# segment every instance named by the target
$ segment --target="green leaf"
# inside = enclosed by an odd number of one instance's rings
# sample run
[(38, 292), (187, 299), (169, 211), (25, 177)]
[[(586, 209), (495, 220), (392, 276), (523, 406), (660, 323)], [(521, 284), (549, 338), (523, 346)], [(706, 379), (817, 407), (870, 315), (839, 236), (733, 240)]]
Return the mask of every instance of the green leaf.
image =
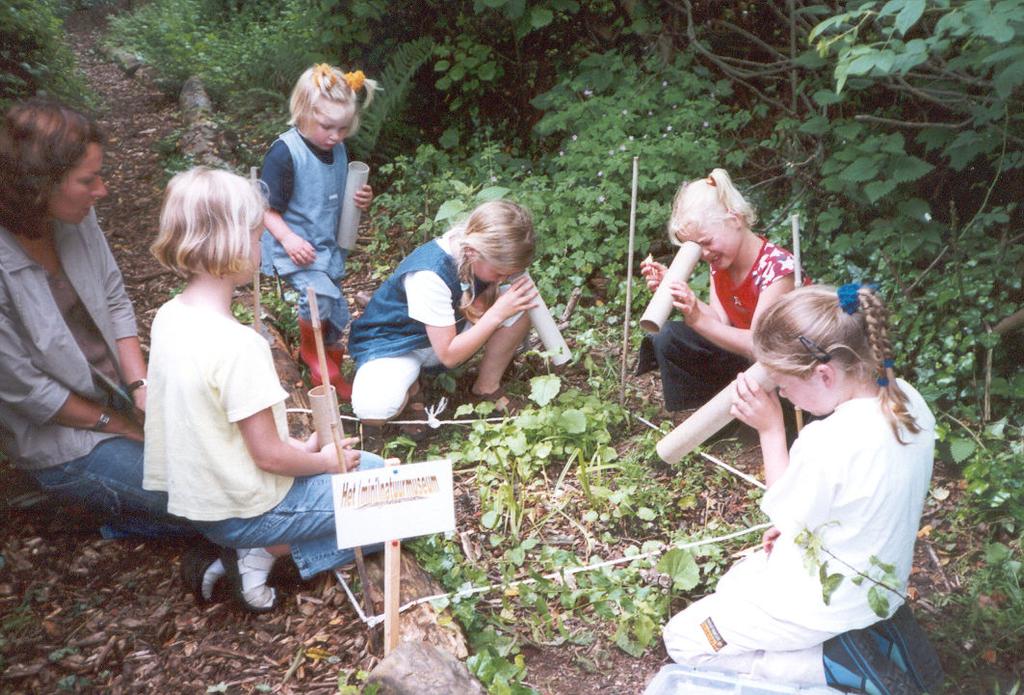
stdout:
[(476, 200), (480, 202), (486, 202), (503, 198), (511, 190), (508, 188), (497, 186), (493, 186), (484, 188), (476, 194)]
[(656, 513), (651, 508), (647, 507), (640, 507), (637, 511), (637, 516), (641, 519), (645, 521), (653, 521), (656, 517)]
[(950, 448), (951, 455), (956, 463), (961, 463), (974, 453), (976, 449), (976, 444), (972, 439), (962, 438), (956, 438), (951, 441)]
[(489, 510), (482, 515), (480, 520), (481, 526), (488, 529), (492, 529), (496, 526), (498, 519), (497, 513), (493, 510)]
[(883, 619), (888, 618), (889, 612), (889, 599), (885, 594), (886, 590), (876, 585), (868, 589), (868, 600), (869, 606), (876, 615)]
[(665, 553), (656, 565), (658, 571), (665, 573), (673, 579), (673, 585), (676, 590), (686, 591), (693, 589), (699, 581), (699, 568), (691, 552), (686, 550), (675, 548)]
[(888, 180), (881, 180), (873, 181), (864, 186), (864, 191), (870, 203), (874, 203), (892, 191), (896, 186), (896, 182), (892, 179)]
[(895, 22), (895, 28), (901, 35), (905, 35), (908, 30), (919, 20), (923, 13), (925, 8), (925, 0), (908, 0), (897, 16)]
[(443, 221), (451, 218), (466, 210), (468, 205), (460, 199), (453, 199), (444, 202), (439, 208), (435, 216), (434, 221)]
[(580, 409), (567, 409), (560, 414), (559, 419), (559, 424), (562, 429), (571, 434), (579, 434), (585, 432), (587, 428), (587, 422), (585, 414)]
[(851, 164), (840, 172), (839, 177), (844, 180), (855, 183), (859, 183), (873, 179), (878, 173), (880, 164), (877, 158), (873, 156), (862, 156), (857, 159)]
[(545, 375), (531, 378), (531, 392), (529, 398), (538, 405), (542, 407), (546, 406), (558, 394), (561, 385), (561, 381), (559, 377), (554, 375)]
[(539, 29), (551, 23), (554, 18), (553, 12), (549, 9), (541, 7), (533, 7), (530, 11), (530, 22), (533, 29)]

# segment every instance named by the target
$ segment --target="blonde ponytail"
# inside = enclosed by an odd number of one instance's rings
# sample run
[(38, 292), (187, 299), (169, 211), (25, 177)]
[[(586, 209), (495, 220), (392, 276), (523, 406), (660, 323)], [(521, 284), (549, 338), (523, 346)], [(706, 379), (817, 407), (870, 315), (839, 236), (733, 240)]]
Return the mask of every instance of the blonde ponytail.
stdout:
[(758, 219), (755, 210), (734, 185), (727, 171), (721, 168), (715, 168), (707, 177), (687, 182), (681, 185), (674, 199), (668, 227), (670, 241), (677, 243), (686, 240), (693, 240), (702, 224), (722, 219), (731, 214), (735, 215), (745, 229), (751, 229)]

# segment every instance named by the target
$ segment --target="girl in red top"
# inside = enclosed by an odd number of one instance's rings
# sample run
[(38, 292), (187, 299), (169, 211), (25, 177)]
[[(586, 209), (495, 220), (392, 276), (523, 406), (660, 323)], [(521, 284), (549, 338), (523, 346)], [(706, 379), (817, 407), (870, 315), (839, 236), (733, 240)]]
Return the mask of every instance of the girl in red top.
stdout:
[[(737, 372), (744, 370), (752, 361), (751, 325), (771, 304), (794, 287), (795, 260), (792, 254), (750, 231), (756, 220), (756, 212), (735, 187), (725, 169), (714, 169), (708, 177), (683, 184), (676, 195), (668, 228), (673, 242), (694, 241), (702, 247), (702, 259), (709, 264), (712, 279), (708, 302), (701, 301), (686, 283), (674, 283), (671, 287), (674, 305), (682, 314), (683, 321), (669, 321), (659, 333), (645, 338), (641, 347), (638, 373), (642, 374), (657, 366), (661, 372), (666, 409), (677, 410), (699, 407), (733, 380)], [(641, 263), (641, 271), (652, 291), (658, 287), (667, 267), (653, 260)]]

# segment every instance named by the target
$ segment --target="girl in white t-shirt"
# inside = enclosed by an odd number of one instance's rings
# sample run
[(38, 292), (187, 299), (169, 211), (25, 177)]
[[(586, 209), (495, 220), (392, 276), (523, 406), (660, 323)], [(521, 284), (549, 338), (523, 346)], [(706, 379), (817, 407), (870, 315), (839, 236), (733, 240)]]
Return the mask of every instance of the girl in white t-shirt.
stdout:
[(524, 312), (534, 306), (537, 293), (528, 276), (515, 279), (508, 290), (500, 293), (499, 286), (511, 277), (521, 274), (534, 258), (535, 235), (528, 211), (514, 203), (498, 200), (479, 205), (466, 220), (442, 236), (415, 249), (374, 294), (362, 315), (350, 326), (349, 351), (358, 366), (353, 384), (352, 408), (364, 424), (376, 429), (401, 412), (407, 402), (412, 419), (422, 419), (422, 405), (415, 402), (421, 368), (456, 367), (484, 347), (484, 353), (472, 392), (482, 400), (492, 400), (500, 409), (508, 410), (509, 402), (500, 385), (505, 371), (531, 325)]
[[(760, 506), (774, 524), (764, 535), (763, 549), (733, 566), (721, 579), (715, 592), (673, 617), (663, 630), (667, 651), (676, 662), (750, 674), (778, 682), (826, 684), (822, 644), (840, 634), (866, 627), (894, 613), (903, 602), (920, 517), (932, 470), (935, 420), (918, 391), (894, 375), (886, 312), (880, 297), (869, 286), (847, 285), (838, 289), (822, 286), (798, 288), (780, 298), (753, 326), (754, 354), (778, 386), (778, 393), (800, 408), (824, 419), (808, 423), (788, 452), (780, 402), (774, 390), (766, 391), (741, 374), (736, 380), (732, 415), (758, 430), (768, 488)], [(902, 679), (901, 672), (882, 663), (883, 678)]]
[(330, 474), (383, 465), (378, 456), (348, 449), (356, 440), (343, 440), (342, 465), (331, 442), (320, 448), (315, 435), (305, 442), (289, 438), (283, 403), (288, 395), (281, 387), (266, 340), (235, 319), (230, 308), (235, 287), (249, 281), (258, 264), (264, 200), (252, 182), (229, 172), (199, 167), (175, 176), (169, 183), (161, 213), (159, 234), (151, 249), (158, 261), (186, 278), (185, 290), (162, 306), (152, 324), (144, 461), (144, 488), (168, 491), (168, 510), (192, 521), (194, 526), (224, 551), (204, 564), (188, 559), (195, 575), (187, 577), (198, 600), (210, 600), (215, 581), (227, 571), (237, 598), (252, 612), (272, 610), (277, 594), (265, 582), (276, 557), (290, 553), (304, 579), (351, 560), (354, 551), (337, 549)]

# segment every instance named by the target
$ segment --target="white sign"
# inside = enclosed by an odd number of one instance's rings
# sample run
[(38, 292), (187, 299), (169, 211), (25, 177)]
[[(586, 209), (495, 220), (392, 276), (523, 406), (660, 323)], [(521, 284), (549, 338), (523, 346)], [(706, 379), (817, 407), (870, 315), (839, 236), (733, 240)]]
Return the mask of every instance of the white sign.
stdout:
[(455, 530), (455, 522), (451, 460), (440, 460), (359, 471), (333, 476), (333, 492), (338, 548), (347, 548)]

